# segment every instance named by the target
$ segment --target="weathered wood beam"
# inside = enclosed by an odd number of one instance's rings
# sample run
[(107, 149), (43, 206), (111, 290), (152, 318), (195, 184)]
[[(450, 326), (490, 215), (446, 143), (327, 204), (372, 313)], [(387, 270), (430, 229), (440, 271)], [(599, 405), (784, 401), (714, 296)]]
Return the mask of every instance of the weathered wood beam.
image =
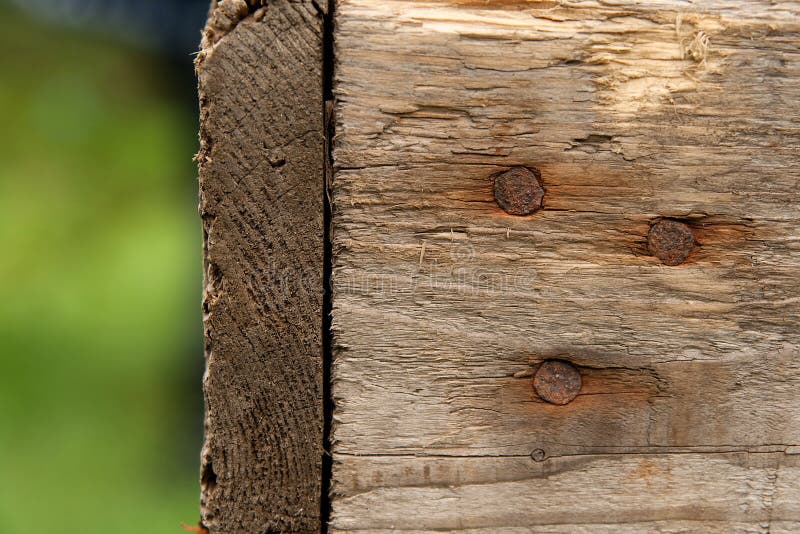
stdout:
[(203, 300), (207, 365), (204, 386), (206, 404), (205, 439), (202, 456), (202, 524), (213, 533), (315, 532), (320, 530), (323, 445), (323, 171), (326, 158), (324, 148), (322, 30), (324, 13), (311, 1), (272, 0), (266, 3), (225, 0), (213, 5), (197, 65), (201, 107), (200, 203), (205, 241), (205, 288)]
[[(340, 0), (336, 14), (336, 134), (334, 150), (334, 488), (332, 527), (335, 532), (753, 532), (800, 531), (800, 191), (800, 3), (745, 0), (614, 2)], [(567, 360), (581, 375), (575, 400), (533, 388), (533, 377), (544, 360)]]

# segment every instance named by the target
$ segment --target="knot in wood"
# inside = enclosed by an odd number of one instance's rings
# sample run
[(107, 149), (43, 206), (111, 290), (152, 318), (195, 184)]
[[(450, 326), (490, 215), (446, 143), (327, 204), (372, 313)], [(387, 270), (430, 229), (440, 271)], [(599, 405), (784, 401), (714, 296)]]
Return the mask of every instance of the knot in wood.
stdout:
[(570, 363), (560, 360), (548, 360), (542, 363), (534, 376), (533, 385), (538, 396), (544, 401), (558, 405), (564, 405), (572, 401), (578, 394), (582, 386), (581, 373)]
[(541, 182), (541, 173), (535, 168), (515, 167), (497, 176), (494, 183), (494, 194), (497, 204), (505, 211), (510, 214), (519, 216), (531, 214), (541, 208), (545, 191)]
[(534, 462), (541, 462), (545, 460), (547, 456), (546, 457), (546, 453), (543, 449), (537, 448), (532, 451), (530, 455)]
[(684, 222), (668, 219), (661, 219), (652, 225), (649, 231), (647, 241), (648, 251), (665, 265), (674, 266), (683, 263), (689, 255), (695, 243), (694, 237), (690, 228)]

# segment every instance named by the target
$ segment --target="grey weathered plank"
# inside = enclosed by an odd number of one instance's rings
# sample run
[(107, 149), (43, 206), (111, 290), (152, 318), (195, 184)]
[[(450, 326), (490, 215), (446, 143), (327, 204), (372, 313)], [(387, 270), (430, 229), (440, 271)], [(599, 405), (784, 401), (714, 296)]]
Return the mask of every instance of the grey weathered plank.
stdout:
[(200, 206), (205, 237), (205, 283), (204, 300), (207, 371), (203, 381), (206, 403), (205, 442), (202, 455), (202, 523), (213, 533), (319, 532), (323, 445), (323, 373), (322, 369), (323, 191), (324, 139), (322, 91), (322, 16), (311, 1), (274, 0), (267, 3), (226, 0), (213, 5), (197, 65), (201, 107)]
[[(800, 167), (800, 3), (718, 0), (703, 2), (529, 2), (341, 0), (336, 13), (336, 120), (334, 198), (334, 531), (469, 530), (491, 532), (540, 525), (535, 531), (637, 531), (755, 531), (767, 524), (790, 531), (800, 529), (794, 452), (800, 443), (800, 223), (798, 183)], [(494, 203), (492, 184), (497, 173), (518, 165), (539, 168), (546, 191), (543, 210), (526, 217), (509, 216)], [(585, 385), (577, 399), (564, 407), (544, 403), (532, 392), (530, 375), (540, 361), (556, 357), (568, 359), (580, 368)], [(692, 227), (698, 245), (683, 265), (668, 268), (648, 254), (645, 242), (650, 223), (663, 216), (682, 219)], [(539, 464), (528, 456), (541, 448), (547, 458)], [(655, 467), (639, 477), (639, 466), (648, 461)]]

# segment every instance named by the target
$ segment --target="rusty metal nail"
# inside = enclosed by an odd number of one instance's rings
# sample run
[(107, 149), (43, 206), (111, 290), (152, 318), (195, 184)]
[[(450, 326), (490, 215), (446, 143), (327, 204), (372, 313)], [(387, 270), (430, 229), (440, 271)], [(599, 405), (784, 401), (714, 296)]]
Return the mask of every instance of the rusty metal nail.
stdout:
[(547, 360), (541, 364), (533, 379), (533, 386), (538, 396), (547, 402), (558, 405), (564, 405), (572, 401), (579, 394), (582, 384), (580, 372), (570, 363), (560, 360)]
[(540, 462), (546, 459), (546, 454), (544, 450), (542, 449), (537, 448), (532, 451), (530, 455), (532, 459), (536, 462)]
[(541, 208), (545, 192), (541, 182), (541, 175), (537, 168), (515, 167), (495, 177), (494, 185), (494, 194), (496, 202), (503, 210), (512, 215), (528, 215)]
[(695, 243), (694, 237), (691, 230), (686, 224), (679, 221), (668, 219), (661, 219), (652, 225), (648, 233), (647, 242), (648, 251), (665, 265), (674, 266), (683, 263), (689, 255)]

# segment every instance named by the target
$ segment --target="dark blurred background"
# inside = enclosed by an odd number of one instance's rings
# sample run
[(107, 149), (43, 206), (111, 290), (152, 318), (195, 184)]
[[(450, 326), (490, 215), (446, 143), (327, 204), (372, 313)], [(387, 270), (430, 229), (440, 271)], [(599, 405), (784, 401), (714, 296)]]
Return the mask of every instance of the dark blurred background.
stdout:
[(0, 533), (177, 533), (181, 523), (198, 523), (198, 459), (202, 436), (201, 229), (197, 215), (196, 170), (191, 158), (197, 148), (197, 110), (192, 62), (208, 6), (208, 1), (38, 0), (0, 0), (0, 473)]

